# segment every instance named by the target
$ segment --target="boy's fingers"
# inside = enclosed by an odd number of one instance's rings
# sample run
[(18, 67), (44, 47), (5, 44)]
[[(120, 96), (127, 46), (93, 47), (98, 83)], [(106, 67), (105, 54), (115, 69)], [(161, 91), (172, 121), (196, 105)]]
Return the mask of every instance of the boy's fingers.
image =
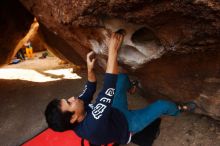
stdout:
[(92, 59), (92, 63), (94, 64), (96, 60), (97, 59)]
[(90, 61), (90, 59), (91, 61), (90, 56), (94, 54), (94, 52), (92, 51), (88, 53), (87, 56), (87, 60)]
[(122, 36), (120, 35), (118, 35), (118, 42), (120, 43), (122, 39)]
[(113, 39), (116, 35), (116, 33), (112, 33), (112, 34)]
[(120, 35), (116, 33), (115, 34), (116, 39), (119, 39)]
[(90, 56), (95, 52), (91, 51), (86, 55), (88, 56)]
[(122, 41), (120, 40), (124, 37), (120, 34), (116, 34), (117, 40), (120, 41)]
[(117, 36), (117, 47), (118, 49), (121, 45), (123, 38), (123, 36), (119, 34)]
[(89, 58), (90, 52), (87, 54), (87, 60)]
[(118, 49), (121, 45), (122, 44), (123, 36), (123, 35), (116, 33), (113, 32), (110, 39), (109, 44), (110, 46), (111, 44), (113, 48), (114, 47)]
[(89, 55), (87, 55), (87, 62), (91, 61), (89, 59)]

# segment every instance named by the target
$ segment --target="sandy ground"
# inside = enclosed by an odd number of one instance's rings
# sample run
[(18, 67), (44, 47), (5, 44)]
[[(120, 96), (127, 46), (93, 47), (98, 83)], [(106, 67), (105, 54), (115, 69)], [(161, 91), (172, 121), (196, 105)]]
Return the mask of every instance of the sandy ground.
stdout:
[[(42, 53), (36, 53), (34, 59), (29, 60), (13, 65), (7, 65), (0, 69), (0, 86), (1, 100), (0, 107), (1, 105), (0, 116), (0, 138), (1, 136), (0, 145), (3, 146), (12, 146), (19, 145), (28, 139), (40, 132), (47, 127), (44, 118), (43, 114), (45, 107), (50, 100), (56, 97), (61, 98), (66, 98), (80, 93), (86, 80), (85, 69), (76, 74), (72, 73), (71, 69), (71, 65), (60, 65), (57, 57), (50, 56), (45, 59), (37, 59)], [(154, 146), (220, 146), (220, 123), (205, 116), (185, 113), (178, 117), (163, 117), (160, 129), (160, 136), (154, 141)], [(137, 93), (128, 99), (130, 108), (140, 108), (147, 105), (147, 100), (142, 97)], [(100, 89), (102, 85), (102, 74), (97, 74), (98, 81), (98, 89)], [(134, 146), (134, 144), (129, 144), (129, 146)], [(53, 71), (47, 71), (52, 69)], [(60, 71), (58, 73), (54, 71)]]

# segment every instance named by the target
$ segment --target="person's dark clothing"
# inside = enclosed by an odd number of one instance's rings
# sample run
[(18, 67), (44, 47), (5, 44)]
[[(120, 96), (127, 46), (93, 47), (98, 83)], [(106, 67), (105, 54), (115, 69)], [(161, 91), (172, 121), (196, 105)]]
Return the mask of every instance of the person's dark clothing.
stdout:
[(24, 52), (21, 48), (16, 54), (16, 58), (18, 59), (25, 60), (25, 57)]
[(158, 118), (149, 125), (146, 127), (141, 131), (133, 135), (131, 141), (132, 142), (138, 145), (139, 146), (152, 146), (155, 139), (159, 136), (160, 132), (160, 126), (161, 120), (162, 119)]
[(77, 125), (73, 130), (75, 131), (77, 135), (88, 140), (89, 141), (93, 144), (99, 145), (102, 144), (107, 144), (113, 142), (119, 143), (121, 144), (125, 144), (128, 142), (130, 134), (128, 127), (127, 121), (125, 117), (120, 111), (115, 108), (111, 107), (114, 96), (117, 79), (117, 75), (113, 74), (110, 74), (106, 73), (104, 79), (104, 83), (103, 88), (96, 99), (96, 100), (95, 104), (87, 106), (91, 101), (94, 93), (96, 89), (96, 82), (90, 82), (88, 81), (83, 92), (83, 93), (78, 97), (84, 101), (86, 108), (87, 114), (84, 120)]

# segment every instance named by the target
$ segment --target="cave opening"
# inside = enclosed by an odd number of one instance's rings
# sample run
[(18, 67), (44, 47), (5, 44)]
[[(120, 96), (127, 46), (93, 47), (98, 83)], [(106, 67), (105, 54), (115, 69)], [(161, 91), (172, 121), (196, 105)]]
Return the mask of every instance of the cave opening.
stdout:
[(146, 27), (142, 27), (140, 28), (133, 33), (131, 37), (131, 41), (136, 44), (147, 44), (145, 43), (150, 42), (154, 41), (158, 44), (160, 44), (160, 42), (158, 38), (152, 30)]
[[(45, 43), (39, 31), (39, 24), (36, 18), (35, 17), (28, 31), (24, 37), (20, 40), (14, 49), (12, 49), (11, 53), (11, 57), (9, 57), (8, 61), (8, 65), (6, 65), (0, 69), (0, 79), (13, 80), (21, 80), (35, 82), (40, 82), (38, 83), (44, 82), (55, 81), (65, 79), (80, 79), (81, 77), (75, 73), (73, 72), (75, 68), (69, 67), (63, 67), (66, 63), (65, 61), (61, 60), (54, 55), (50, 50), (52, 49)], [(28, 51), (30, 46), (31, 46), (32, 53), (33, 53), (31, 57), (29, 55), (27, 51)]]

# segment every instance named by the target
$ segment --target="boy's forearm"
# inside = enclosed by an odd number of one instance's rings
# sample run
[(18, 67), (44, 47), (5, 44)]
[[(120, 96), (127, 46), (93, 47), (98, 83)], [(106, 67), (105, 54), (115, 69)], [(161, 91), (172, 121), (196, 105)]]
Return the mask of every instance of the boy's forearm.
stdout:
[(88, 69), (88, 81), (92, 82), (96, 82), (96, 76), (94, 70), (93, 72), (93, 68), (92, 70)]
[(118, 68), (117, 55), (117, 51), (112, 51), (110, 48), (109, 50), (108, 60), (107, 64), (106, 73), (118, 74)]

